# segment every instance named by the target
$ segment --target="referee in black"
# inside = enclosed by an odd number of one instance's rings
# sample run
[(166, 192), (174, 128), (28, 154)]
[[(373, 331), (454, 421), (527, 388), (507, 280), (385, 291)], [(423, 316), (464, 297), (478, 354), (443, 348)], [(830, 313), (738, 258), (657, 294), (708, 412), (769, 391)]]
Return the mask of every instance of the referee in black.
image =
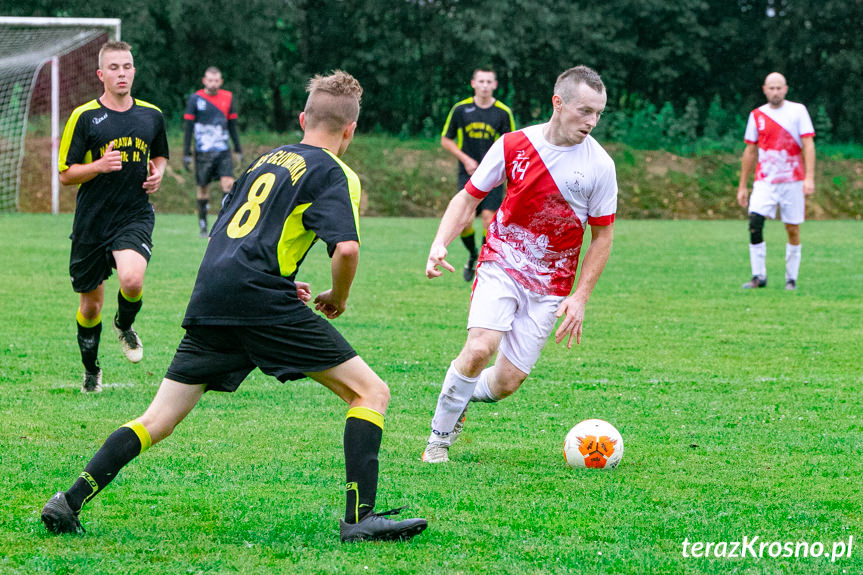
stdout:
[(101, 392), (102, 374), (97, 357), (102, 326), (101, 312), (104, 300), (105, 281), (116, 267), (119, 283), (117, 312), (114, 316), (113, 325), (126, 358), (134, 364), (142, 360), (143, 345), (132, 325), (142, 305), (143, 284), (147, 265), (151, 255), (154, 212), (147, 196), (159, 189), (169, 154), (164, 119), (159, 108), (130, 96), (135, 70), (131, 47), (126, 42), (107, 42), (100, 50), (97, 74), (104, 87), (104, 95), (75, 109), (69, 119), (62, 135), (59, 157), (60, 181), (65, 185), (79, 185), (71, 240), (70, 275), (73, 288), (81, 296), (77, 316), (77, 338), (85, 370), (82, 392)]
[[(256, 159), (240, 177), (226, 200), (214, 226), (183, 323), (186, 332), (155, 398), (143, 414), (113, 432), (69, 490), (52, 496), (42, 511), (42, 520), (52, 533), (82, 531), (78, 518), (82, 505), (104, 488), (127, 463), (151, 446), (170, 435), (207, 390), (233, 392), (255, 367), (284, 381), (310, 377), (331, 390), (349, 405), (344, 428), (344, 452), (346, 471), (346, 511), (339, 528), (341, 541), (409, 539), (423, 531), (428, 523), (420, 518), (395, 521), (386, 517), (401, 510), (374, 513), (378, 476), (378, 457), (386, 409), (390, 396), (388, 387), (326, 319), (338, 318), (344, 311), (358, 262), (360, 181), (354, 172), (339, 159), (353, 139), (362, 90), (355, 78), (339, 70), (328, 77), (315, 76), (308, 85), (309, 96), (299, 122), (305, 133), (301, 143), (277, 148)], [(312, 297), (309, 284), (295, 280), (301, 263), (318, 238), (325, 243), (332, 262), (332, 287)]]

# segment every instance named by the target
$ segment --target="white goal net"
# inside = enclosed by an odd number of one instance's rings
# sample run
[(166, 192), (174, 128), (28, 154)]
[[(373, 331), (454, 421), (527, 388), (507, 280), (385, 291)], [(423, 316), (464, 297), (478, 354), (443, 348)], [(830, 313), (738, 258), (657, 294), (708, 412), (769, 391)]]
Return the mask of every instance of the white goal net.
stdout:
[[(119, 38), (119, 19), (18, 18), (0, 17), (0, 212), (21, 211), (51, 211), (56, 213), (61, 209), (57, 168), (57, 149), (63, 124), (74, 108), (101, 94), (101, 84), (96, 75), (98, 51), (104, 42)], [(74, 204), (74, 194), (64, 194), (65, 210)]]

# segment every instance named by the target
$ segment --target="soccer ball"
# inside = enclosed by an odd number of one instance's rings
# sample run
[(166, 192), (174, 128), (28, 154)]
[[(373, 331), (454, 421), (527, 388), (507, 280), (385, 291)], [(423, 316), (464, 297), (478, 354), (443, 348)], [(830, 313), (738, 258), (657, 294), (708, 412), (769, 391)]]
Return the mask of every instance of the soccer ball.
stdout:
[(620, 462), (624, 452), (624, 446), (622, 436), (614, 426), (604, 420), (596, 419), (589, 419), (579, 423), (570, 430), (566, 436), (564, 443), (564, 454), (567, 464), (573, 468), (587, 468), (614, 469)]

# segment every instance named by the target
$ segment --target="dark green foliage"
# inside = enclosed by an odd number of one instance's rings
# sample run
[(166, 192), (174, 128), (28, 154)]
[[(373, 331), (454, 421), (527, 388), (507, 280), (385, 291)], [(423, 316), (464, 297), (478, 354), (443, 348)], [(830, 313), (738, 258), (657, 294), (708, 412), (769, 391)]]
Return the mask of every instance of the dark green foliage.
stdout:
[[(356, 75), (366, 89), (360, 125), (362, 131), (378, 129), (394, 135), (436, 135), (452, 103), (470, 94), (469, 80), (474, 67), (492, 65), (499, 77), (498, 97), (512, 106), (520, 126), (547, 118), (553, 83), (560, 71), (577, 64), (589, 64), (602, 74), (609, 90), (611, 115), (628, 108), (636, 117), (624, 131), (638, 142), (670, 139), (674, 145), (692, 145), (694, 132), (724, 139), (730, 121), (764, 102), (760, 87), (769, 71), (782, 71), (789, 80), (791, 100), (822, 106), (836, 142), (861, 141), (863, 124), (863, 49), (859, 25), (863, 18), (863, 3), (858, 0), (741, 1), (713, 0), (622, 0), (618, 2), (555, 2), (551, 0), (474, 1), (294, 0), (171, 0), (140, 5), (94, 0), (74, 6), (55, 0), (0, 0), (0, 13), (10, 15), (96, 17), (122, 17), (124, 39), (134, 44), (138, 65), (137, 95), (160, 105), (172, 118), (180, 118), (187, 95), (198, 87), (205, 66), (216, 65), (225, 72), (226, 86), (237, 94), (241, 125), (293, 130), (305, 100), (304, 84), (311, 75), (340, 67)], [(666, 102), (687, 119), (673, 122), (661, 137), (650, 133), (650, 102), (660, 111)], [(705, 112), (715, 101), (729, 115), (724, 118)], [(616, 107), (622, 98), (630, 100), (627, 108)]]

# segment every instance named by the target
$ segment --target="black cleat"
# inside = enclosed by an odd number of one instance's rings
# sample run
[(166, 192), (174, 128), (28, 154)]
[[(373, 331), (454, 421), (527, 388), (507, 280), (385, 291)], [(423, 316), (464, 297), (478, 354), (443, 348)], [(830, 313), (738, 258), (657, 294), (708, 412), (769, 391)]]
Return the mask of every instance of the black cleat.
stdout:
[(787, 280), (785, 285), (785, 289), (789, 291), (793, 291), (797, 289), (796, 280), (790, 279), (788, 280)]
[(474, 258), (469, 258), (465, 265), (463, 269), (463, 277), (464, 281), (468, 282), (472, 282), (474, 278), (476, 269), (477, 260)]
[(340, 539), (342, 543), (364, 541), (398, 541), (408, 540), (422, 532), (427, 526), (427, 521), (422, 518), (413, 518), (400, 521), (396, 521), (383, 517), (400, 513), (406, 507), (402, 507), (380, 513), (371, 512), (356, 524), (349, 524), (340, 519)]
[(744, 289), (765, 288), (767, 284), (767, 280), (766, 276), (760, 276), (754, 275), (751, 280), (743, 284), (742, 287)]
[(102, 370), (98, 368), (96, 372), (90, 372), (85, 369), (81, 391), (83, 393), (100, 393), (102, 390)]
[(74, 512), (68, 503), (64, 492), (57, 492), (45, 505), (41, 513), (41, 519), (47, 529), (51, 532), (56, 534), (69, 533), (84, 533), (85, 531), (78, 518), (78, 513)]

